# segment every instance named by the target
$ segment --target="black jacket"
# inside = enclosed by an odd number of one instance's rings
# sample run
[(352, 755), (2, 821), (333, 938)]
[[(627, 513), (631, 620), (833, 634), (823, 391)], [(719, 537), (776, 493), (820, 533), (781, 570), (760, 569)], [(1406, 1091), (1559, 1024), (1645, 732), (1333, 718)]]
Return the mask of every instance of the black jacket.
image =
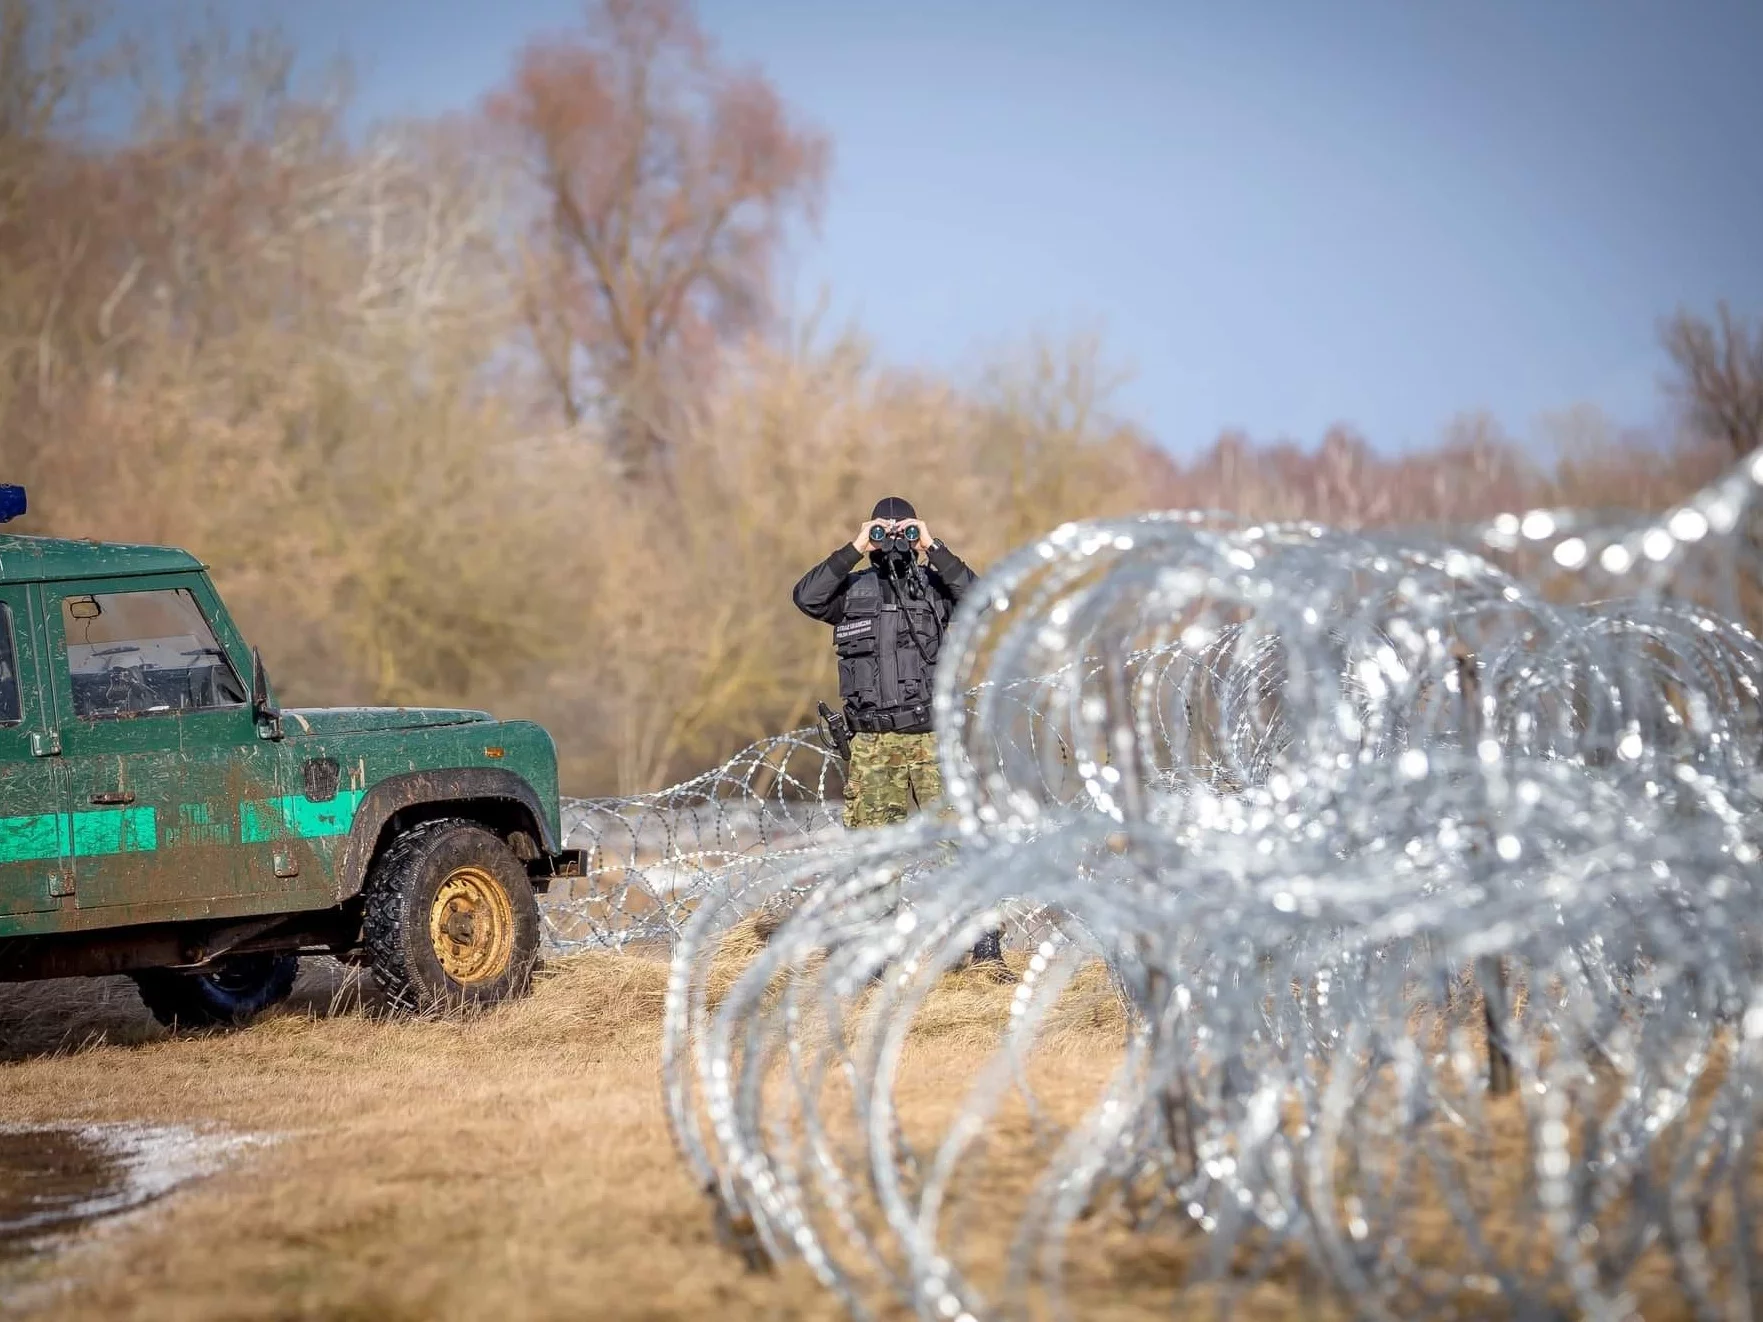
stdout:
[(854, 731), (930, 732), (933, 673), (945, 629), (957, 603), (978, 575), (940, 542), (929, 547), (926, 566), (914, 565), (896, 575), (885, 574), (877, 557), (859, 571), (864, 554), (847, 543), (801, 577), (793, 592), (794, 603), (805, 615), (833, 626), (839, 661), (840, 687), (846, 713)]

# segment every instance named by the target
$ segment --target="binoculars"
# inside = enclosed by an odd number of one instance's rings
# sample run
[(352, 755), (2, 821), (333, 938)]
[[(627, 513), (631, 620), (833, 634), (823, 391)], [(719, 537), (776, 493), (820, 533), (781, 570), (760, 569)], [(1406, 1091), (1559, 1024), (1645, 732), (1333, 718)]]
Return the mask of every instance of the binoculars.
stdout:
[(887, 542), (892, 538), (896, 540), (902, 539), (909, 544), (916, 544), (919, 539), (920, 531), (916, 523), (907, 526), (902, 534), (891, 534), (883, 527), (871, 525), (869, 532), (869, 537), (871, 542), (878, 545)]

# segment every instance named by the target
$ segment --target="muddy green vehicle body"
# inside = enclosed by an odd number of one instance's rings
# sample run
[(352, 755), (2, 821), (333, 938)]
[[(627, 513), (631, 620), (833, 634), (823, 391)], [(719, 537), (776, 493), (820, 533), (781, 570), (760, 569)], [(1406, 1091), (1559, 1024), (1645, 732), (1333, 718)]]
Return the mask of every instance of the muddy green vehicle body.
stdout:
[(375, 862), (400, 835), (442, 818), (479, 824), (507, 846), (538, 890), (579, 868), (579, 857), (561, 848), (555, 747), (544, 728), (475, 711), (404, 708), (278, 709), (257, 655), (241, 635), (200, 561), (177, 549), (0, 535), (0, 980), (202, 967), (250, 952), (346, 954), (362, 940), (362, 892)]

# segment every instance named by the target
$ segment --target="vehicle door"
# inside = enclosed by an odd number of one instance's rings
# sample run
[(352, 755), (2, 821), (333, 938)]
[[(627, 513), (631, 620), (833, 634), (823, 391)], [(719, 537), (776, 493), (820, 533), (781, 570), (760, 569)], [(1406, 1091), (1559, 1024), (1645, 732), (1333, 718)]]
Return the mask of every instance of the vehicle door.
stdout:
[(66, 784), (52, 729), (46, 721), (45, 687), (38, 662), (41, 655), (33, 605), (35, 589), (28, 584), (0, 585), (0, 935), (7, 933), (6, 917), (51, 911), (69, 903), (68, 850)]
[(139, 920), (256, 912), (289, 904), (299, 879), (279, 876), (274, 842), (239, 829), (241, 805), (269, 802), (276, 794), (277, 754), (259, 738), (244, 681), (248, 659), (230, 654), (210, 622), (220, 613), (211, 587), (200, 573), (57, 584), (46, 588), (44, 624), (48, 646), (74, 814), (71, 847), (77, 902), (81, 909), (136, 908)]

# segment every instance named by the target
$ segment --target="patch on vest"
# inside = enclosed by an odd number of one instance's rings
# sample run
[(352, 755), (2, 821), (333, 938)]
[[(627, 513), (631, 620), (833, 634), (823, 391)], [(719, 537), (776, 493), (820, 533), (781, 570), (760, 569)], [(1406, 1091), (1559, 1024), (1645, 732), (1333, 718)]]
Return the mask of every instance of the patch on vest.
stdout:
[(835, 640), (840, 641), (870, 633), (874, 628), (874, 621), (871, 617), (857, 620), (853, 620), (835, 627)]

